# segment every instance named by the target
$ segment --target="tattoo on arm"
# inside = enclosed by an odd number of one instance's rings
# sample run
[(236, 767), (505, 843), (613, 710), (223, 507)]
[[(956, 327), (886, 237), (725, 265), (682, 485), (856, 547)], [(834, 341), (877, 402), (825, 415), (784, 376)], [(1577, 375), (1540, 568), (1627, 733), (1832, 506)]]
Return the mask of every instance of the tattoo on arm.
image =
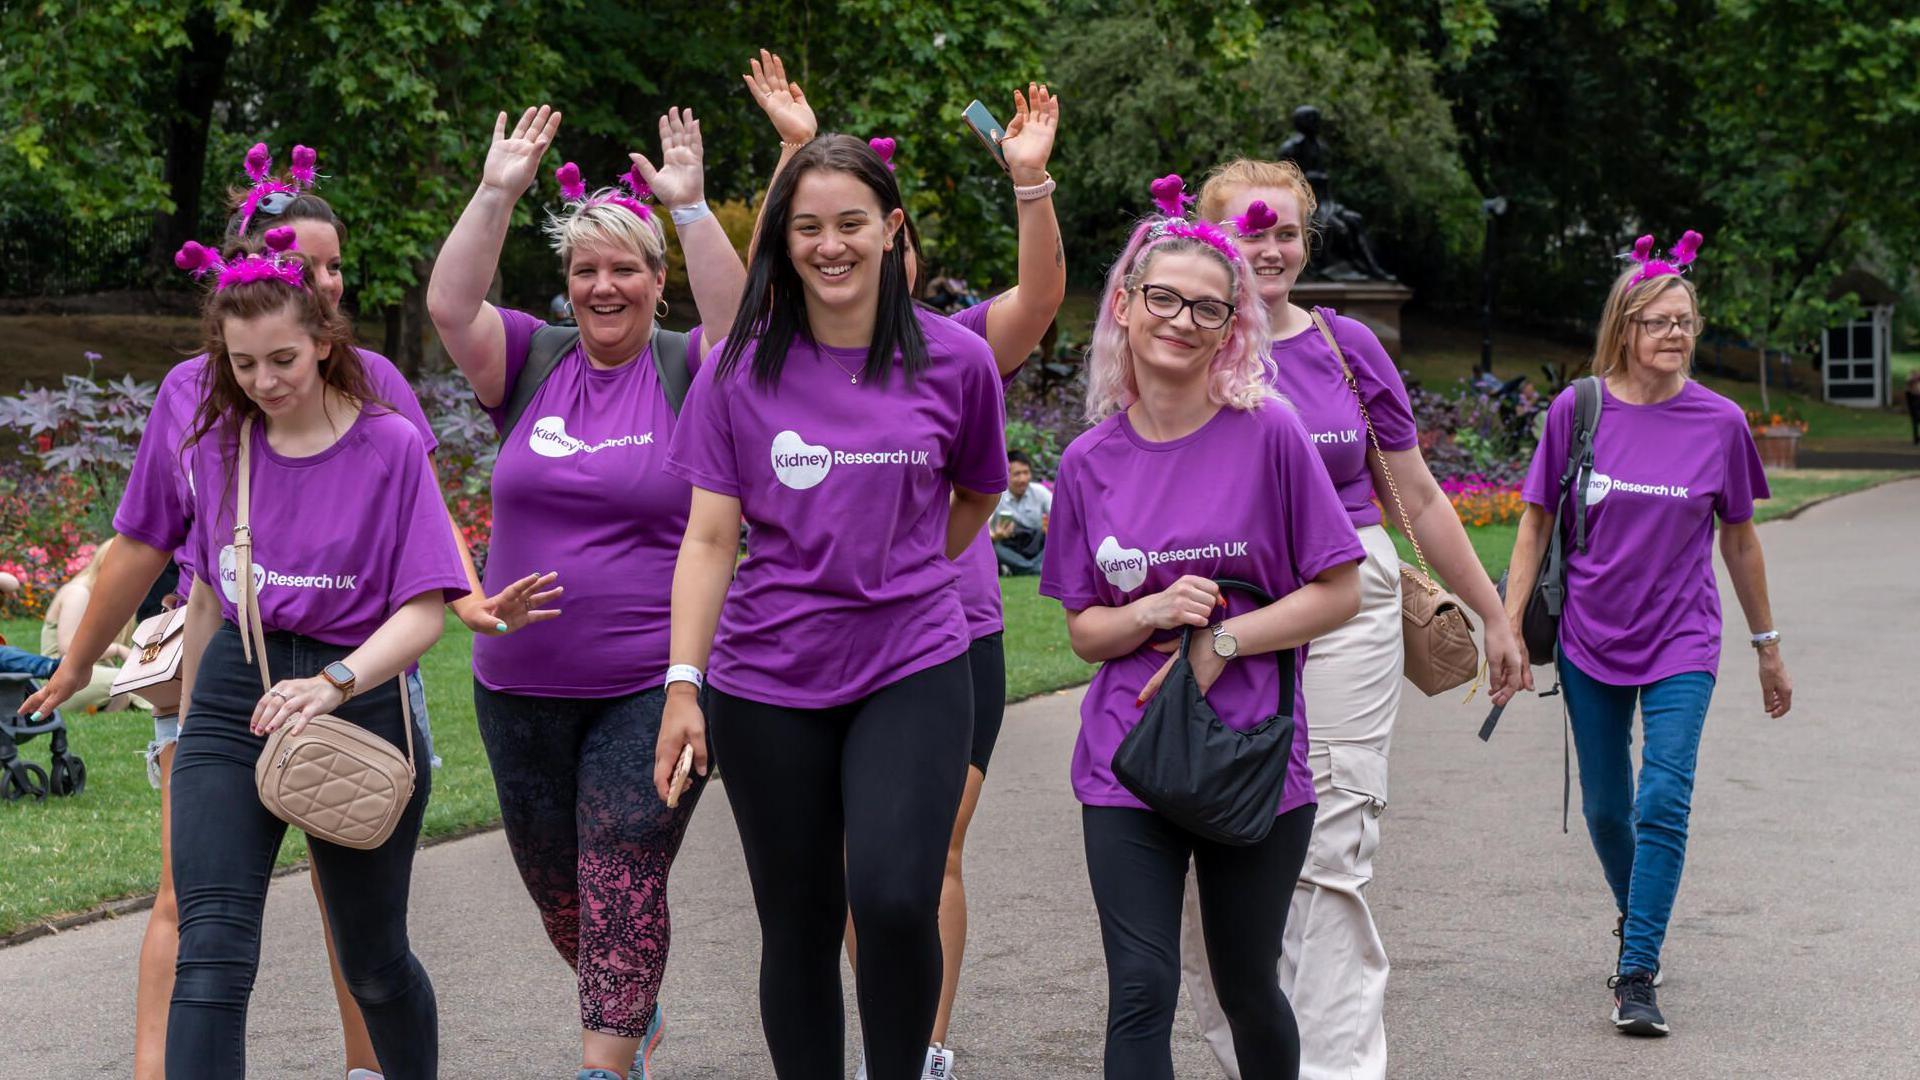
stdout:
[(1055, 261), (1057, 267), (1064, 267), (1064, 249), (1063, 238), (1057, 235), (1056, 240)]

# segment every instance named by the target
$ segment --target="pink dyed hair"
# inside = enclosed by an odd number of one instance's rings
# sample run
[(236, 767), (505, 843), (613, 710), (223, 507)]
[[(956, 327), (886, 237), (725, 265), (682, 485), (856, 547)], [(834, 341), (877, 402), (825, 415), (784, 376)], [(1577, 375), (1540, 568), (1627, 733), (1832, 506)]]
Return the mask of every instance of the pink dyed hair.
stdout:
[(1154, 259), (1168, 253), (1197, 253), (1218, 261), (1229, 273), (1236, 312), (1208, 368), (1208, 399), (1222, 406), (1245, 410), (1256, 409), (1279, 396), (1273, 385), (1275, 370), (1268, 351), (1269, 325), (1267, 313), (1251, 286), (1252, 274), (1242, 255), (1230, 245), (1225, 250), (1201, 237), (1162, 228), (1164, 218), (1147, 218), (1135, 227), (1125, 248), (1110, 270), (1088, 353), (1088, 389), (1086, 417), (1094, 423), (1133, 404), (1139, 393), (1127, 331), (1113, 316), (1114, 298), (1138, 289)]

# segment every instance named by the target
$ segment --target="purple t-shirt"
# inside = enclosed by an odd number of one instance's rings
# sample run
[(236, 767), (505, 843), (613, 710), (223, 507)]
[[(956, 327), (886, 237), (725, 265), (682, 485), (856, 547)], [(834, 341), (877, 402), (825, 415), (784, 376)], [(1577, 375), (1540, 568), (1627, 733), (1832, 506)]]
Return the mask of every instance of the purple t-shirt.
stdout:
[[(1275, 384), (1292, 403), (1356, 528), (1381, 524), (1381, 507), (1374, 502), (1373, 478), (1368, 466), (1369, 441), (1360, 407), (1341, 372), (1339, 362), (1315, 326), (1271, 345), (1277, 369)], [(1417, 447), (1417, 430), (1402, 378), (1373, 332), (1357, 321), (1320, 307), (1363, 393), (1381, 446), (1390, 452)]]
[[(429, 591), (443, 601), (466, 593), (467, 583), (450, 524), (420, 435), (409, 421), (376, 405), (368, 405), (333, 445), (315, 455), (289, 459), (270, 448), (263, 425), (256, 425), (252, 435), (250, 495), (254, 574), (263, 625), (343, 646), (360, 646), (398, 607)], [(233, 475), (237, 450), (233, 432), (219, 429), (188, 450), (188, 466), (195, 481), (186, 503), (180, 503), (181, 485), (159, 482), (126, 491), (116, 520), (139, 521), (145, 527), (127, 534), (164, 550), (185, 546), (198, 579), (216, 584), (224, 618), (235, 622), (240, 591), (232, 542), (237, 493)]]
[[(648, 346), (634, 361), (612, 369), (594, 367), (578, 344), (557, 363), (511, 431), (504, 431), (492, 478), (494, 524), (484, 581), (490, 594), (531, 573), (557, 571), (565, 591), (560, 618), (526, 626), (510, 635), (476, 637), (473, 656), (476, 679), (496, 692), (555, 697), (609, 698), (661, 685), (668, 665), (671, 584), (691, 501), (691, 486), (663, 471), (675, 424)], [(531, 314), (504, 308), (499, 311), (505, 333), (506, 387), (511, 388), (528, 360), (533, 333), (546, 323)], [(697, 362), (701, 340), (697, 327), (689, 344), (689, 364)], [(505, 421), (505, 402), (488, 411), (497, 428)]]
[[(182, 455), (181, 448), (193, 430), (193, 419), (203, 392), (201, 381), (207, 358), (202, 354), (175, 365), (162, 380), (138, 448), (126, 491), (114, 522), (115, 531), (155, 547), (166, 548), (154, 538), (171, 530), (167, 518), (179, 507), (191, 508), (193, 479), (188, 469), (191, 457)], [(374, 397), (386, 403), (414, 425), (429, 455), (438, 447), (437, 439), (411, 386), (392, 363), (381, 355), (361, 348), (359, 354)], [(186, 581), (193, 572), (191, 551), (184, 546), (173, 553)], [(176, 494), (169, 499), (157, 497), (148, 489), (162, 483), (176, 486)], [(158, 520), (145, 520), (141, 515), (158, 513)]]
[[(959, 588), (971, 639), (976, 640), (1003, 631), (1004, 625), (998, 563), (988, 531), (984, 529), (955, 562), (960, 572)], [(988, 314), (994, 300), (990, 299), (951, 315), (952, 320), (985, 340)], [(1001, 378), (1002, 394), (1018, 374), (1019, 369)]]
[(958, 570), (945, 553), (950, 491), (955, 486), (990, 495), (1006, 489), (1002, 397), (990, 350), (978, 336), (935, 312), (917, 313), (932, 363), (909, 387), (898, 364), (883, 386), (848, 381), (865, 361), (866, 350), (829, 348), (798, 337), (786, 357), (777, 390), (762, 389), (750, 378), (751, 346), (728, 377), (717, 376), (718, 355), (711, 357), (695, 379), (666, 469), (699, 488), (738, 498), (753, 537), (721, 613), (707, 676), (716, 688), (739, 697), (792, 708), (822, 708), (845, 704), (965, 652), (971, 640), (957, 586)]
[[(1627, 404), (1605, 391), (1594, 445), (1594, 471), (1586, 490), (1587, 551), (1574, 550), (1571, 528), (1572, 506), (1566, 513), (1567, 593), (1559, 637), (1565, 654), (1584, 674), (1613, 685), (1643, 685), (1683, 672), (1717, 673), (1721, 635), (1721, 608), (1711, 552), (1715, 517), (1732, 525), (1752, 519), (1755, 500), (1771, 496), (1762, 465), (1741, 407), (1690, 379), (1676, 396), (1653, 405)], [(1574, 393), (1571, 387), (1554, 399), (1523, 490), (1523, 498), (1552, 512), (1558, 503), (1574, 415)]]
[[(1183, 575), (1237, 579), (1259, 586), (1278, 600), (1329, 568), (1363, 559), (1365, 552), (1297, 416), (1277, 400), (1251, 412), (1224, 407), (1197, 431), (1176, 440), (1152, 443), (1137, 433), (1122, 411), (1075, 439), (1062, 457), (1039, 589), (1073, 612), (1096, 606), (1120, 607), (1166, 588)], [(1150, 646), (1179, 637), (1175, 631), (1157, 631), (1130, 655), (1102, 663), (1082, 703), (1082, 724), (1070, 767), (1075, 795), (1088, 805), (1144, 808), (1110, 771), (1114, 752), (1143, 714), (1136, 697), (1167, 658)], [(1278, 657), (1265, 653), (1232, 660), (1207, 697), (1224, 723), (1237, 730), (1249, 729), (1276, 713), (1280, 689)], [(1298, 678), (1307, 651), (1302, 647), (1295, 670), (1295, 733), (1280, 814), (1316, 800), (1308, 761), (1307, 709)], [(1254, 609), (1250, 596), (1229, 591), (1227, 617)]]

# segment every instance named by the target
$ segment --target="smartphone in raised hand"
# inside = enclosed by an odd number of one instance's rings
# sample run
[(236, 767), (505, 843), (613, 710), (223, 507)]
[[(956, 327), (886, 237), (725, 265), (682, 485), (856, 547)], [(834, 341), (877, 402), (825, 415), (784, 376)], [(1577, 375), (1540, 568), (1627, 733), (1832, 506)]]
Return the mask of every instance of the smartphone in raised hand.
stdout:
[(999, 141), (1005, 134), (1005, 126), (996, 119), (983, 103), (976, 98), (964, 110), (963, 119), (989, 151), (1003, 171), (1011, 172)]

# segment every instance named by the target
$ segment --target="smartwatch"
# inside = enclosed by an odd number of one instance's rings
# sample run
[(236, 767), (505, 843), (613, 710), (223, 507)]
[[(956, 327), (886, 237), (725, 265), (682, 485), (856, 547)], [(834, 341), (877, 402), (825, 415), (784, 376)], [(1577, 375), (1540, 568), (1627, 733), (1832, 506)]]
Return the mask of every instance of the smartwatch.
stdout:
[(320, 673), (321, 677), (342, 693), (343, 702), (352, 697), (355, 691), (356, 677), (353, 671), (342, 662), (336, 661), (325, 666)]

